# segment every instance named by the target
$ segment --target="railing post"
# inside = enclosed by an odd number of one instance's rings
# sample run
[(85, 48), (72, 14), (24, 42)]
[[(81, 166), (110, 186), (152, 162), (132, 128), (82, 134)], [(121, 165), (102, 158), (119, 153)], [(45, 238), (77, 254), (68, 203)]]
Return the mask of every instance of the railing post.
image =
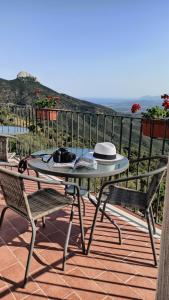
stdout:
[(92, 140), (91, 135), (91, 129), (92, 125), (91, 127), (92, 121), (92, 116), (90, 113), (89, 118), (89, 149), (91, 149), (91, 138)]
[(74, 136), (73, 138), (74, 132), (74, 114), (75, 113), (71, 112), (71, 147), (73, 147), (74, 143)]
[(119, 144), (119, 153), (121, 153), (122, 149), (122, 139), (123, 125), (123, 117), (120, 117), (120, 135), (119, 139), (120, 137)]
[(77, 147), (79, 147), (79, 112), (77, 112)]
[(100, 115), (96, 114), (96, 144), (98, 141), (98, 135), (99, 121), (99, 116)]

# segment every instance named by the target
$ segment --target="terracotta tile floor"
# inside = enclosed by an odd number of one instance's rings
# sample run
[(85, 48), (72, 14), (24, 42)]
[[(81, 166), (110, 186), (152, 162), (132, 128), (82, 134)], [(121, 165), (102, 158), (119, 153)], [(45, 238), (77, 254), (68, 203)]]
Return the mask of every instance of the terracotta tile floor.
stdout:
[[(77, 300), (81, 299), (85, 300), (136, 299), (155, 299), (155, 294), (157, 273), (157, 269), (152, 266), (153, 262), (149, 240), (147, 233), (141, 231), (135, 227), (120, 219), (117, 220), (122, 229), (123, 237), (123, 244), (119, 246), (117, 231), (110, 223), (104, 220), (104, 224), (98, 221), (90, 254), (88, 257), (81, 254), (79, 226), (77, 215), (72, 229), (66, 272), (61, 271), (62, 263), (63, 248), (69, 217), (69, 208), (53, 214), (47, 218), (46, 227), (42, 229), (41, 222), (38, 223), (38, 228), (35, 249), (31, 264), (31, 277), (25, 289), (21, 288), (28, 252), (27, 248), (29, 244), (31, 236), (31, 228), (25, 220), (10, 210), (7, 211), (3, 225), (0, 231), (0, 299), (61, 299)], [(86, 202), (86, 215), (84, 219), (85, 227), (85, 239), (87, 245), (94, 208), (87, 200)], [(28, 190), (33, 192), (35, 185), (29, 183)], [(0, 209), (2, 210), (4, 204), (2, 196), (0, 202)], [(157, 247), (159, 252), (159, 243), (157, 240)]]

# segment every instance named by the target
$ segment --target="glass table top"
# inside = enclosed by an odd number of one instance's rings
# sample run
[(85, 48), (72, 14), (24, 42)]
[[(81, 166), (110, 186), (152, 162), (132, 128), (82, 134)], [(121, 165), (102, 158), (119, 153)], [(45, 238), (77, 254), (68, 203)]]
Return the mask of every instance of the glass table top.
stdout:
[[(64, 177), (81, 178), (90, 178), (103, 177), (115, 175), (124, 172), (128, 167), (129, 166), (129, 162), (127, 158), (121, 155), (119, 155), (117, 160), (109, 162), (104, 163), (99, 161), (97, 161), (97, 169), (89, 169), (85, 167), (78, 168), (68, 167), (57, 167), (57, 164), (52, 161), (51, 159), (49, 163), (42, 161), (42, 157), (44, 157), (44, 154), (48, 155), (53, 153), (53, 150), (56, 150), (56, 147), (55, 149), (51, 149), (38, 151), (33, 153), (32, 155), (33, 159), (29, 160), (28, 164), (31, 168), (36, 170), (42, 173), (51, 175)], [(68, 148), (68, 150), (75, 153), (77, 157), (82, 155), (82, 156), (86, 154), (92, 150), (85, 148)]]

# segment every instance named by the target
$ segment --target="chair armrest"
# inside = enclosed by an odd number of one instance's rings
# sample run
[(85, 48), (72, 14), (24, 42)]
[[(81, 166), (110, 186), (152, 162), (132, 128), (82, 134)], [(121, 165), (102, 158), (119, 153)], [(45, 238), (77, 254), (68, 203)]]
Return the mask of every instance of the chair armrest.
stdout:
[(2, 171), (4, 169), (4, 172), (10, 175), (13, 174), (15, 174), (15, 177), (19, 178), (23, 180), (27, 180), (36, 182), (40, 184), (41, 183), (56, 185), (74, 186), (77, 191), (77, 196), (80, 197), (80, 189), (78, 185), (79, 184), (73, 183), (75, 182), (71, 182), (60, 180), (58, 181), (54, 179), (45, 179), (39, 178), (39, 173), (37, 172), (36, 171), (37, 177), (33, 176), (30, 176), (26, 175), (16, 172), (10, 170), (6, 168), (3, 168), (3, 167), (8, 166), (6, 167), (18, 166), (13, 164), (7, 164), (7, 163), (0, 166), (0, 168), (2, 167)]
[(14, 163), (8, 162), (10, 163), (6, 162), (2, 162), (4, 161), (0, 162), (0, 167), (12, 167), (10, 168), (14, 167), (18, 167), (18, 163), (12, 162)]
[(22, 173), (19, 177), (25, 180), (33, 181), (36, 182), (50, 184), (61, 185), (62, 183), (62, 181), (58, 181), (53, 179), (45, 179), (38, 177), (26, 175), (22, 175)]
[[(10, 163), (12, 162), (7, 163), (9, 162), (0, 162), (0, 167), (2, 167), (7, 168), (5, 167), (11, 168), (11, 169), (15, 167), (15, 169), (16, 167), (18, 171), (18, 162), (16, 163), (14, 162)], [(34, 170), (30, 168), (27, 168), (28, 173), (30, 171), (34, 171), (36, 175), (36, 177), (39, 177), (39, 175), (38, 171)]]
[(159, 156), (155, 155), (157, 156), (145, 157), (144, 157), (137, 159), (132, 160), (131, 158), (130, 163), (137, 163), (138, 161), (138, 163), (143, 161), (150, 160), (158, 159), (165, 158), (169, 158), (165, 155), (157, 155)]
[(74, 186), (77, 191), (77, 195), (79, 199), (80, 196), (80, 187), (75, 183), (70, 182), (61, 180), (49, 179), (43, 179), (38, 177), (23, 175), (24, 174), (19, 174), (19, 177), (25, 180), (33, 181), (39, 183), (39, 184), (42, 183), (53, 185), (61, 185), (70, 186)]

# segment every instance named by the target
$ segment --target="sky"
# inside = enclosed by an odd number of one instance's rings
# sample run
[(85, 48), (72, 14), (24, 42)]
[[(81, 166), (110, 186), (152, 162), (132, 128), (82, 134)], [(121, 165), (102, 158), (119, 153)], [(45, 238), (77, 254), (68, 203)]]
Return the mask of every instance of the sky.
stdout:
[(169, 0), (57, 0), (0, 0), (0, 78), (9, 79), (14, 79), (19, 71), (26, 71), (37, 77), (41, 83), (59, 92), (68, 94), (76, 97), (121, 98), (132, 98), (147, 95), (160, 95), (169, 91)]

